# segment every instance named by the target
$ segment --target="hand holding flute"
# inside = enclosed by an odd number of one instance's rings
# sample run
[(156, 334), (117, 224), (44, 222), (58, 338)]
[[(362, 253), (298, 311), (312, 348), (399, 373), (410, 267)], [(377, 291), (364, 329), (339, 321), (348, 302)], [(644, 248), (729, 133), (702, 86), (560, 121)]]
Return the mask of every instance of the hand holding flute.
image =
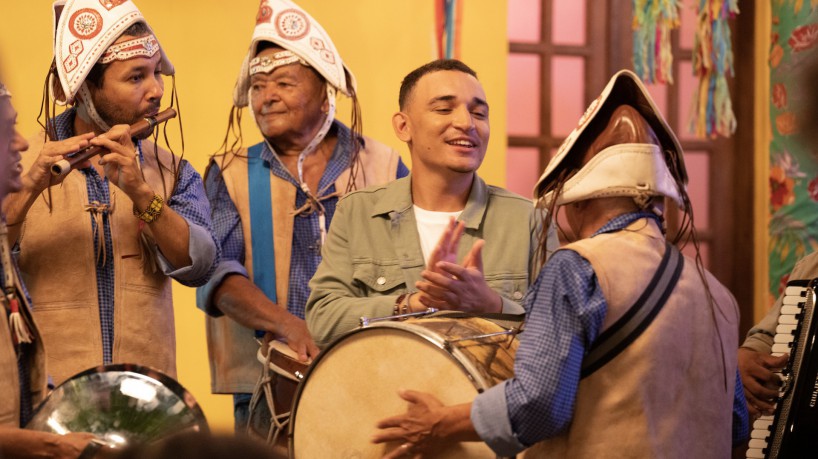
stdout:
[[(78, 165), (97, 155), (104, 154), (106, 149), (98, 145), (90, 145), (70, 155), (66, 155), (64, 159), (58, 161), (51, 166), (51, 174), (56, 177), (63, 177)], [(169, 108), (154, 116), (141, 119), (130, 126), (130, 130), (131, 136), (142, 139), (148, 137), (154, 130), (157, 125), (175, 117), (177, 113), (174, 109)]]

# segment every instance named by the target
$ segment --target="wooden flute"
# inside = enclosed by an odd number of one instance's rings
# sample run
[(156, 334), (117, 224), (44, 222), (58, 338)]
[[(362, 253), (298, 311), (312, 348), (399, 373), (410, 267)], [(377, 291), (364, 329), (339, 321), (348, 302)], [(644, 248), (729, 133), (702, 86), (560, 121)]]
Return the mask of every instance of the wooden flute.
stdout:
[[(51, 174), (56, 177), (61, 177), (67, 174), (78, 165), (88, 160), (94, 156), (107, 152), (105, 148), (94, 145), (90, 145), (74, 153), (65, 156), (62, 160), (58, 161), (51, 166)], [(130, 132), (132, 137), (143, 139), (149, 136), (157, 125), (177, 116), (177, 112), (171, 107), (151, 117), (145, 117), (130, 126)]]

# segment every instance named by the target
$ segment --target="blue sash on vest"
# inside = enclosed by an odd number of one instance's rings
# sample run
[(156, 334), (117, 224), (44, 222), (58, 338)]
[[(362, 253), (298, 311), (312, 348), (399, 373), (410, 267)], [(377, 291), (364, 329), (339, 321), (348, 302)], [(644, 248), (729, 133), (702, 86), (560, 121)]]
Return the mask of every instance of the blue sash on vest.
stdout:
[[(271, 172), (269, 164), (260, 157), (264, 146), (263, 142), (252, 146), (248, 150), (248, 168), (250, 219), (253, 277), (253, 282), (272, 302), (277, 303), (274, 241), (273, 236), (273, 221), (270, 176)], [(256, 330), (256, 336), (263, 336), (263, 331)]]

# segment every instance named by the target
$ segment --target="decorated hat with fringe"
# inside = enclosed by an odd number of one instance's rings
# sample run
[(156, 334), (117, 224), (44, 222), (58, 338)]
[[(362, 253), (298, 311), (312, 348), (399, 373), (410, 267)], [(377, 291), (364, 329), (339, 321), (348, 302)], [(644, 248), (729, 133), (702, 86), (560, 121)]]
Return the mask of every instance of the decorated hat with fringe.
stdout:
[[(293, 53), (321, 74), (328, 83), (339, 91), (351, 97), (355, 90), (355, 77), (343, 62), (334, 44), (327, 33), (317, 21), (296, 4), (288, 0), (262, 0), (256, 18), (256, 24), (248, 52), (244, 59), (240, 73), (234, 89), (234, 104), (238, 107), (248, 106), (248, 94), (250, 75), (250, 61), (255, 57), (259, 42), (267, 41)], [(348, 73), (351, 87), (347, 85), (346, 73)]]
[[(63, 94), (55, 93), (55, 99), (61, 103), (72, 103), (92, 68), (128, 27), (138, 22), (147, 23), (140, 11), (131, 0), (58, 0), (53, 3), (54, 47), (55, 64)], [(164, 75), (174, 75), (174, 68), (156, 39), (138, 45), (148, 49), (153, 46), (158, 46), (161, 54), (161, 70)]]

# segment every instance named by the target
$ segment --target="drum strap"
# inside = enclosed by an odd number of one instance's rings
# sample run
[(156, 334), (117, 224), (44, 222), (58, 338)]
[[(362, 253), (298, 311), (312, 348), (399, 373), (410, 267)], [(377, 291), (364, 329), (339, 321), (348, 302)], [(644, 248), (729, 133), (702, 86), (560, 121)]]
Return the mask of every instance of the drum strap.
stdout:
[(600, 335), (590, 348), (583, 361), (581, 372), (581, 379), (589, 376), (615, 357), (637, 339), (650, 324), (665, 304), (682, 273), (684, 259), (676, 247), (666, 241), (666, 250), (657, 270), (644, 292), (622, 317)]
[[(251, 235), (253, 282), (272, 302), (277, 303), (274, 238), (273, 237), (273, 221), (270, 178), (271, 171), (268, 163), (261, 158), (264, 143), (259, 143), (248, 148), (248, 179)], [(263, 336), (264, 332), (256, 330), (256, 337)]]

